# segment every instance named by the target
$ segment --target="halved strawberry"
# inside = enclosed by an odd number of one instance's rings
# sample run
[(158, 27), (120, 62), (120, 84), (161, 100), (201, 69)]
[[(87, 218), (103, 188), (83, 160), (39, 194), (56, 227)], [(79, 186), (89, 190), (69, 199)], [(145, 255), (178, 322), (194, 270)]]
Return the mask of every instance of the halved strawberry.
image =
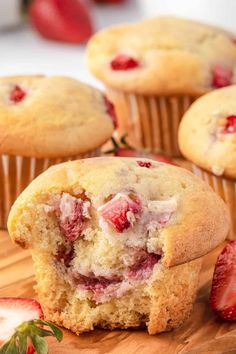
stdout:
[[(43, 314), (41, 306), (36, 300), (24, 298), (2, 297), (0, 300), (0, 343), (4, 343), (0, 348), (0, 354), (13, 353), (26, 354), (41, 353), (47, 353), (47, 342), (42, 337), (49, 336), (55, 336), (60, 342), (62, 339), (62, 332), (56, 327), (54, 325), (43, 320)], [(49, 327), (50, 330), (42, 328), (45, 326)]]
[(85, 1), (75, 0), (33, 0), (29, 11), (31, 23), (43, 37), (54, 40), (75, 43), (80, 43), (85, 41), (93, 34), (93, 28), (90, 15), (87, 7)]
[(106, 152), (108, 154), (113, 153), (115, 156), (120, 157), (137, 157), (137, 164), (141, 167), (151, 168), (151, 161), (139, 160), (139, 158), (145, 159), (145, 158), (154, 160), (156, 161), (170, 164), (175, 165), (175, 163), (168, 157), (164, 155), (157, 153), (148, 153), (144, 151), (135, 150), (135, 149), (126, 142), (126, 135), (124, 135), (121, 139), (119, 143), (112, 136), (113, 149), (110, 150)]
[(236, 115), (231, 115), (226, 118), (226, 123), (223, 128), (223, 131), (222, 132), (226, 134), (235, 133), (236, 133)]
[(117, 232), (121, 233), (128, 228), (134, 224), (136, 219), (135, 215), (141, 212), (141, 204), (138, 198), (131, 198), (127, 195), (119, 193), (117, 195), (105, 204), (98, 209), (101, 213), (102, 218), (109, 224), (114, 227)]
[(213, 68), (212, 72), (213, 74), (212, 82), (212, 86), (216, 88), (220, 88), (228, 86), (232, 84), (232, 80), (233, 74), (232, 69), (228, 67), (220, 65), (215, 65)]
[(43, 319), (43, 314), (42, 309), (40, 305), (37, 301), (33, 299), (21, 298), (10, 298), (2, 297), (0, 300), (0, 324), (1, 329), (0, 334), (0, 341), (3, 341), (9, 338), (14, 333), (14, 329), (23, 322), (35, 319)]
[(111, 61), (110, 65), (112, 69), (116, 71), (125, 70), (129, 70), (134, 69), (140, 66), (138, 60), (128, 55), (124, 54), (119, 54)]
[(218, 314), (221, 319), (231, 321), (236, 321), (236, 241), (230, 241), (223, 250), (219, 256), (216, 263), (214, 272), (211, 292), (210, 299), (210, 303), (212, 310)]
[(10, 101), (15, 102), (13, 103), (18, 103), (23, 100), (26, 95), (26, 93), (20, 86), (16, 85), (15, 85), (10, 94)]

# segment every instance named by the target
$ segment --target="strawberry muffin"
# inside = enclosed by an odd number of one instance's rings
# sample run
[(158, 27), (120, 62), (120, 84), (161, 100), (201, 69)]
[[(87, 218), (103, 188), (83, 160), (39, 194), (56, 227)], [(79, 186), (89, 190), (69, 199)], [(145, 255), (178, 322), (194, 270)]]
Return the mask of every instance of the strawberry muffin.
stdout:
[(106, 29), (96, 34), (89, 42), (87, 52), (88, 65), (92, 73), (106, 84), (108, 97), (115, 105), (118, 117), (118, 127), (121, 134), (128, 133), (128, 140), (133, 146), (155, 152), (162, 151), (170, 155), (176, 156), (180, 155), (177, 138), (177, 134), (179, 123), (184, 113), (195, 99), (209, 91), (236, 83), (235, 71), (236, 65), (236, 46), (232, 35), (220, 29), (203, 24), (184, 19), (172, 17), (158, 17), (135, 24), (121, 25)]
[(18, 195), (27, 185), (33, 179), (51, 165), (64, 161), (99, 155), (100, 148), (112, 135), (114, 124), (114, 107), (100, 91), (73, 79), (65, 77), (20, 76), (0, 78), (0, 228), (5, 228), (10, 207)]
[(204, 179), (225, 200), (229, 207), (231, 215), (231, 226), (230, 239), (236, 239), (236, 149), (236, 85), (230, 87), (221, 89), (208, 94), (200, 98), (195, 102), (184, 116), (179, 129), (179, 146), (184, 156), (193, 163), (193, 172)]
[(14, 204), (8, 220), (8, 227), (11, 238), (23, 248), (29, 248), (32, 254), (35, 269), (38, 295), (47, 319), (67, 328), (78, 334), (98, 327), (111, 329), (147, 326), (148, 332), (152, 334), (177, 328), (187, 319), (191, 311), (197, 289), (202, 256), (209, 252), (225, 239), (229, 224), (227, 209), (223, 201), (203, 182), (185, 169), (151, 160), (130, 158), (106, 157), (69, 162), (52, 167), (31, 183)]

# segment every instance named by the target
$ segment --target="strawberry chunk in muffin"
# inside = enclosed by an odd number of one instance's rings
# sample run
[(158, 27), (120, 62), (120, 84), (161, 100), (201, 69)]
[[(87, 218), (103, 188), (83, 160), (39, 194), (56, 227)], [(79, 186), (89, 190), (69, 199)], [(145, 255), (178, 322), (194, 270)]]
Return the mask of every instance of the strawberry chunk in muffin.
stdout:
[(137, 216), (141, 210), (141, 206), (138, 198), (135, 200), (133, 200), (128, 196), (119, 192), (114, 198), (101, 207), (100, 206), (99, 210), (104, 221), (111, 225), (117, 232), (121, 233), (127, 229), (135, 223)]
[(25, 97), (26, 96), (26, 92), (18, 85), (15, 85), (10, 94), (10, 101), (12, 101), (14, 103), (18, 103), (22, 101)]
[(57, 212), (59, 226), (65, 238), (69, 240), (74, 241), (81, 236), (86, 226), (86, 222), (90, 217), (89, 211), (90, 203), (89, 201), (85, 201), (79, 198), (76, 198), (67, 193), (63, 193), (60, 199), (59, 208)]
[(213, 68), (212, 73), (213, 71), (212, 86), (215, 88), (222, 88), (228, 86), (232, 84), (233, 72), (231, 68), (225, 66), (219, 65), (215, 65)]
[(227, 134), (236, 133), (236, 115), (231, 115), (226, 118), (226, 122), (223, 128), (223, 133)]
[(123, 71), (135, 69), (139, 67), (140, 65), (137, 59), (125, 54), (119, 54), (111, 61), (110, 65), (113, 71)]

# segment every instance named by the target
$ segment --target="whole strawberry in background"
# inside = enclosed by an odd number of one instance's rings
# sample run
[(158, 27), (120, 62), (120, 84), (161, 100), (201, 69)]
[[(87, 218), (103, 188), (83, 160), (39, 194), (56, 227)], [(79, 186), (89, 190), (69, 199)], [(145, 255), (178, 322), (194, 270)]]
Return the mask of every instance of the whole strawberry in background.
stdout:
[(33, 0), (29, 8), (29, 12), (30, 20), (34, 28), (44, 37), (48, 39), (72, 43), (82, 43), (89, 39), (93, 32), (93, 27), (91, 17), (89, 11), (88, 2), (81, 0)]
[[(113, 154), (114, 156), (121, 157), (133, 157), (146, 158), (165, 163), (175, 165), (175, 162), (170, 158), (160, 153), (149, 153), (144, 151), (140, 151), (135, 149), (126, 142), (126, 136), (125, 134), (122, 138), (121, 136), (120, 142), (117, 142), (115, 138), (113, 136), (111, 140), (112, 142), (113, 148), (105, 152), (107, 154)], [(138, 161), (139, 165), (143, 165), (144, 164), (147, 166), (144, 167), (149, 167), (146, 165), (148, 164), (141, 161)]]

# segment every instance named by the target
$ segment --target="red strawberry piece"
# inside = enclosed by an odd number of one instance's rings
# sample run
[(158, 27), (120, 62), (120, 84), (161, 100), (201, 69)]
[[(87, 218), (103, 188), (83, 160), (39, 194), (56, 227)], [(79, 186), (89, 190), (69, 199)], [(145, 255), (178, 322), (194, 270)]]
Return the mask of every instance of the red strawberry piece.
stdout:
[(62, 263), (66, 266), (64, 267), (69, 267), (72, 260), (74, 256), (74, 250), (72, 246), (68, 248), (63, 245), (60, 245), (58, 248), (56, 258), (57, 261)]
[(133, 200), (129, 196), (119, 193), (112, 199), (103, 206), (98, 209), (101, 211), (102, 218), (109, 224), (114, 227), (117, 232), (121, 233), (125, 230), (132, 226), (135, 221), (135, 215), (141, 212), (141, 205), (139, 199)]
[(104, 100), (106, 108), (107, 113), (111, 116), (114, 127), (117, 128), (117, 118), (115, 108), (113, 103), (105, 96), (104, 95)]
[(236, 133), (236, 117), (235, 115), (231, 115), (226, 118), (226, 123), (223, 129), (223, 133), (227, 133), (225, 134), (232, 133)]
[(129, 70), (137, 68), (140, 66), (138, 60), (127, 55), (123, 54), (119, 54), (111, 61), (110, 65), (112, 69), (116, 71), (123, 70)]
[(213, 73), (212, 86), (216, 88), (220, 88), (228, 86), (232, 84), (232, 81), (233, 73), (231, 68), (222, 66), (220, 65), (215, 65), (213, 68)]
[(152, 165), (151, 162), (143, 161), (137, 161), (138, 165), (141, 167), (151, 168)]
[(236, 241), (230, 241), (223, 250), (219, 256), (217, 260), (214, 272), (211, 292), (210, 299), (210, 303), (212, 310), (218, 314), (223, 320), (234, 321), (236, 320)]
[(87, 276), (80, 274), (76, 274), (75, 277), (76, 283), (83, 289), (92, 291), (94, 293), (99, 292), (103, 290), (112, 284), (116, 284), (120, 282), (120, 278), (116, 277), (107, 278), (102, 276), (96, 276), (93, 274), (89, 275), (91, 276)]
[(15, 103), (18, 103), (23, 100), (26, 95), (26, 92), (19, 86), (17, 85), (16, 84), (10, 94), (10, 100)]
[(28, 345), (27, 354), (34, 354), (35, 353), (35, 349), (32, 344), (30, 344)]
[(122, 157), (138, 157), (140, 155), (137, 150), (132, 149), (119, 147), (114, 153), (115, 156)]
[(90, 218), (89, 211), (90, 203), (89, 201), (85, 201), (79, 198), (76, 198), (67, 193), (63, 193), (60, 201), (59, 210), (55, 213), (57, 213), (59, 226), (62, 233), (66, 239), (70, 241), (74, 241), (83, 234), (82, 233), (86, 226), (86, 221)]
[(73, 43), (80, 43), (85, 41), (92, 35), (93, 31), (91, 20), (88, 9), (84, 1), (76, 0), (33, 0), (29, 11), (31, 23), (42, 36), (49, 39)]
[[(36, 300), (32, 299), (22, 298), (2, 297), (0, 300), (0, 325), (1, 329), (0, 334), (0, 342), (4, 342), (11, 337), (14, 332), (16, 327), (20, 325), (23, 322), (36, 319), (43, 319), (43, 314), (42, 309), (40, 305)], [(29, 346), (29, 353), (34, 353), (32, 346)]]
[(156, 263), (158, 263), (161, 258), (161, 256), (153, 253), (146, 253), (145, 257), (141, 257), (138, 261), (131, 266), (129, 267), (128, 272), (127, 274), (130, 279), (141, 280), (149, 278)]
[(148, 154), (147, 157), (156, 161), (165, 163), (173, 165), (175, 165), (175, 164), (169, 157), (159, 154)]

